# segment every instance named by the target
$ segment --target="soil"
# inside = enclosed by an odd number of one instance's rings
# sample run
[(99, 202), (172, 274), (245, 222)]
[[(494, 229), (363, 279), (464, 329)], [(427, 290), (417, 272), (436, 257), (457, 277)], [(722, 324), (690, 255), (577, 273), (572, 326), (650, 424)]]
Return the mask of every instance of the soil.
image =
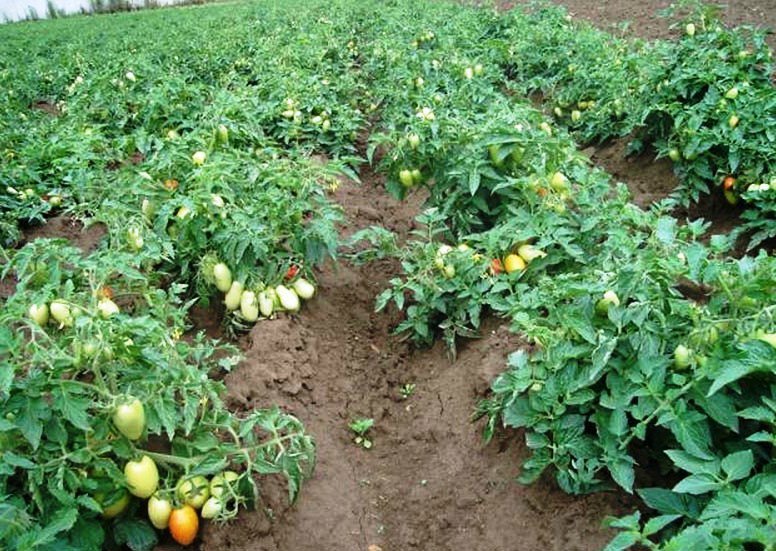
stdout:
[(106, 228), (99, 223), (85, 228), (80, 221), (65, 215), (58, 215), (47, 219), (45, 224), (28, 228), (23, 233), (22, 245), (41, 238), (63, 238), (69, 240), (72, 245), (80, 249), (86, 254), (95, 250), (107, 232)]

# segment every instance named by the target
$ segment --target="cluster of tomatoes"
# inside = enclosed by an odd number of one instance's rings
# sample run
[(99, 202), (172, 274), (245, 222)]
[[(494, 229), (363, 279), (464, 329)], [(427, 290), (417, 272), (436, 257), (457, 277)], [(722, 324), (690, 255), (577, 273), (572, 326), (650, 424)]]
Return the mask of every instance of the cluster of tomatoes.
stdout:
[(224, 262), (216, 262), (208, 272), (216, 288), (224, 294), (224, 304), (229, 312), (239, 312), (239, 316), (242, 320), (253, 323), (261, 317), (269, 318), (277, 311), (298, 312), (301, 306), (301, 299), (306, 300), (313, 298), (316, 290), (313, 284), (302, 277), (297, 277), (299, 272), (298, 266), (291, 266), (285, 276), (286, 281), (292, 281), (288, 286), (283, 284), (258, 290), (247, 288), (244, 282), (234, 278), (231, 270)]
[[(128, 490), (102, 511), (104, 517), (111, 518), (120, 514), (129, 506), (130, 494), (141, 499), (147, 499), (147, 511), (149, 520), (154, 527), (160, 530), (168, 529), (174, 540), (182, 545), (189, 545), (195, 540), (199, 527), (199, 518), (212, 519), (219, 517), (231, 501), (237, 498), (237, 487), (240, 477), (238, 473), (227, 470), (213, 476), (210, 480), (200, 475), (181, 478), (174, 490), (159, 490), (159, 470), (150, 452), (146, 452), (137, 460), (128, 461), (123, 469)], [(112, 420), (118, 431), (130, 440), (136, 440), (141, 437), (145, 428), (145, 410), (141, 401), (131, 396), (124, 396), (114, 409)]]

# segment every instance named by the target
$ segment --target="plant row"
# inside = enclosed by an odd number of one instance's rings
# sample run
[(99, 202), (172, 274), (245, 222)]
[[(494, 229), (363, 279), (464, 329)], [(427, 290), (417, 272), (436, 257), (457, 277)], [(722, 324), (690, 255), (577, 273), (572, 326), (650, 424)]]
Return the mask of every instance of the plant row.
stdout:
[[(405, 44), (403, 53), (391, 52), (383, 66), (386, 82), (406, 82), (404, 94), (383, 98), (381, 120), (370, 150), (372, 159), (386, 175), (388, 188), (400, 197), (425, 184), (429, 193), (419, 226), (405, 243), (383, 228), (370, 228), (355, 235), (353, 258), (362, 262), (389, 255), (400, 260), (403, 271), (378, 298), (377, 309), (395, 306), (406, 314), (397, 330), (426, 345), (441, 335), (453, 351), (457, 338), (475, 336), (487, 311), (507, 317), (532, 345), (511, 355), (507, 371), (493, 382), (492, 396), (479, 405), (477, 413), (487, 419), (485, 433), (488, 439), (499, 426), (522, 428), (532, 456), (522, 465), (521, 481), (529, 483), (551, 470), (564, 491), (580, 493), (614, 487), (637, 493), (652, 511), (643, 521), (638, 513), (610, 522), (621, 530), (608, 549), (624, 549), (636, 545), (657, 549), (743, 548), (772, 545), (776, 497), (773, 399), (776, 321), (771, 295), (776, 279), (776, 262), (762, 250), (756, 257), (728, 258), (733, 239), (717, 235), (704, 245), (705, 222), (679, 223), (663, 205), (646, 212), (631, 204), (625, 186), (612, 187), (609, 177), (580, 156), (565, 127), (503, 91), (490, 38), (510, 28), (503, 20), (480, 12), (445, 16), (448, 24)], [(552, 9), (527, 16), (517, 12), (508, 21), (529, 37), (544, 25), (571, 24)], [(661, 484), (656, 487), (649, 473), (659, 473)]]

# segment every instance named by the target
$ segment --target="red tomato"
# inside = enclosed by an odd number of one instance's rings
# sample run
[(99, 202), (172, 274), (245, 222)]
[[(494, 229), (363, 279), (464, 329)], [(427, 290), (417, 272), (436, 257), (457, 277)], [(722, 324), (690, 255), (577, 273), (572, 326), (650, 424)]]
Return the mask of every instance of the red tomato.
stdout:
[(291, 265), (286, 273), (285, 278), (286, 280), (290, 280), (294, 278), (299, 272), (299, 266), (295, 265)]
[(490, 267), (490, 271), (492, 275), (497, 275), (503, 272), (504, 268), (503, 264), (501, 260), (496, 258), (491, 261)]

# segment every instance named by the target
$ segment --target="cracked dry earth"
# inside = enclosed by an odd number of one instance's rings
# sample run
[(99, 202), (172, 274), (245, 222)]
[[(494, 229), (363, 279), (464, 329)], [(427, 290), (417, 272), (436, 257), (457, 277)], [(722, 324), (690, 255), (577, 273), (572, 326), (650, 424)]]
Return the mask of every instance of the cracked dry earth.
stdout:
[[(549, 478), (527, 488), (514, 481), (525, 452), (520, 433), (511, 432), (485, 446), (481, 438), (481, 425), (470, 421), (473, 410), (492, 378), (504, 369), (507, 355), (522, 344), (494, 319), (483, 328), (483, 338), (463, 343), (453, 363), (440, 343), (430, 349), (417, 349), (390, 334), (400, 317), (394, 312), (374, 313), (374, 298), (398, 272), (398, 265), (388, 260), (357, 267), (343, 260), (319, 272), (319, 293), (298, 315), (260, 323), (241, 341), (246, 360), (227, 377), (229, 407), (238, 410), (277, 404), (299, 417), (317, 441), (318, 461), (313, 478), (305, 485), (298, 503), (289, 509), (281, 480), (265, 482), (264, 497), (272, 511), (245, 512), (231, 525), (204, 527), (201, 550), (305, 551), (310, 550), (365, 551), (376, 544), (384, 551), (461, 549), (473, 551), (542, 550), (590, 550), (602, 548), (612, 535), (600, 525), (604, 516), (629, 511), (627, 498), (615, 493), (578, 497), (565, 496)], [(379, 181), (372, 174), (362, 174), (363, 184), (345, 181), (334, 196), (345, 210), (344, 236), (377, 223), (406, 236), (424, 198), (416, 195), (401, 203), (388, 197)], [(373, 448), (367, 451), (355, 446), (347, 424), (356, 417), (373, 417)], [(398, 389), (409, 382), (416, 384), (416, 391), (404, 401)]]

